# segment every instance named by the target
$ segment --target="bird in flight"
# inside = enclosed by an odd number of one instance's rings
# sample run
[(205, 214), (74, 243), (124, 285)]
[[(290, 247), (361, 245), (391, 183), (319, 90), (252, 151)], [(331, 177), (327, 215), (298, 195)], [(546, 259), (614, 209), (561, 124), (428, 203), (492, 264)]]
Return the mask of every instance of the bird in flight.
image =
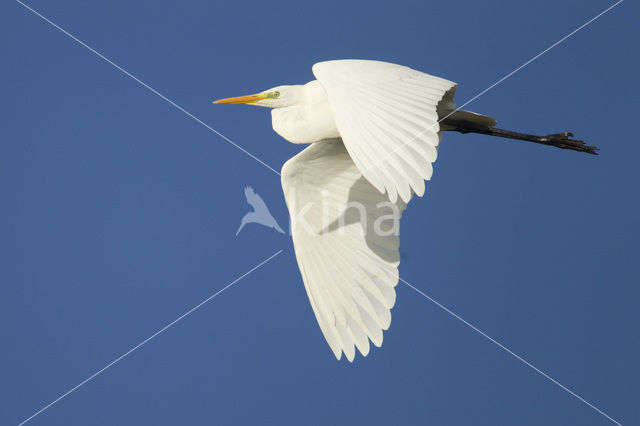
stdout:
[(291, 218), (291, 232), (298, 264), (310, 303), (324, 337), (338, 360), (344, 354), (349, 361), (353, 361), (356, 347), (364, 357), (370, 352), (370, 342), (379, 347), (390, 324), (400, 259), (397, 221), (413, 195), (422, 196), (433, 171), (432, 167), (443, 132), (477, 133), (532, 142), (597, 155), (597, 149), (572, 138), (571, 132), (539, 136), (498, 129), (496, 120), (488, 116), (457, 109), (453, 100), (458, 84), (401, 65), (369, 60), (335, 60), (316, 63), (312, 69), (316, 79), (303, 85), (283, 85), (255, 94), (217, 100), (215, 104), (247, 104), (271, 108), (273, 130), (289, 142), (310, 145), (285, 163), (281, 173), (282, 186)]
[(266, 204), (260, 196), (255, 192), (251, 186), (247, 186), (245, 189), (245, 196), (248, 204), (252, 206), (253, 211), (245, 214), (237, 231), (236, 236), (238, 235), (244, 226), (248, 223), (257, 223), (267, 227), (272, 228), (283, 234), (285, 233), (280, 227), (275, 219), (270, 212)]

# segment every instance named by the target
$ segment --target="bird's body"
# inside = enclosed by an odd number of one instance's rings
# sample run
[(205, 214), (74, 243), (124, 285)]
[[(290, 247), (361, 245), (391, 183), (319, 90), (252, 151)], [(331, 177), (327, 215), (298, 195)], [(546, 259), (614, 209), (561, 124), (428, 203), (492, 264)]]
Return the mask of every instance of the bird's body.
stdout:
[(291, 217), (291, 231), (298, 263), (312, 308), (325, 338), (338, 360), (343, 352), (351, 362), (355, 357), (355, 347), (365, 356), (369, 351), (369, 340), (377, 346), (382, 344), (382, 331), (389, 327), (398, 278), (399, 252), (399, 218), (413, 195), (423, 196), (426, 181), (431, 178), (442, 131), (473, 132), (529, 141), (595, 154), (595, 148), (569, 138), (570, 134), (535, 136), (495, 128), (496, 121), (490, 117), (456, 109), (453, 99), (457, 87), (456, 83), (402, 66), (383, 62), (359, 60), (339, 60), (318, 63), (313, 66), (314, 80), (304, 85), (280, 86), (258, 94), (220, 100), (215, 103), (245, 103), (272, 108), (273, 130), (293, 144), (313, 144), (285, 163), (282, 170), (282, 184)]

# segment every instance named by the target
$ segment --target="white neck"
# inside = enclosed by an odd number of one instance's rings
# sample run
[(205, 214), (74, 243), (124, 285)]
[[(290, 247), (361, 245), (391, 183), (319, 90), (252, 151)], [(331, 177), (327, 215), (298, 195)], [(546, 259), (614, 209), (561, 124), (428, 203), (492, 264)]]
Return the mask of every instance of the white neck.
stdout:
[(290, 142), (297, 144), (307, 144), (326, 139), (340, 137), (330, 108), (325, 90), (316, 79), (302, 86), (302, 101), (292, 106), (272, 109), (272, 124), (274, 131)]

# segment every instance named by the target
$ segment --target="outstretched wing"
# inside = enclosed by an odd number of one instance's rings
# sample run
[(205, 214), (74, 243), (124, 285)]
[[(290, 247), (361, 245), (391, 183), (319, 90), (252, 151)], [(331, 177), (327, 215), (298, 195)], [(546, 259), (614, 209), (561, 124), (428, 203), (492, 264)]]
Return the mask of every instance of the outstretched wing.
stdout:
[(432, 165), (437, 155), (439, 125), (436, 107), (447, 91), (455, 86), (453, 82), (402, 66), (383, 62), (363, 60), (337, 60), (317, 63), (313, 67), (313, 73), (326, 91), (338, 130), (351, 157), (363, 176), (382, 192), (386, 190), (391, 201), (395, 201), (398, 194), (407, 203), (414, 192), (421, 197), (424, 192), (424, 179), (429, 180), (432, 174)]
[(342, 351), (351, 362), (355, 355), (354, 344), (365, 357), (369, 351), (369, 339), (377, 346), (382, 345), (383, 331), (389, 328), (391, 317), (390, 310), (395, 302), (395, 287), (398, 281), (399, 252), (398, 221), (406, 205), (401, 200), (393, 203), (364, 178), (352, 160), (340, 139), (333, 139), (313, 144), (285, 163), (282, 169), (282, 184), (291, 217), (292, 236), (297, 260), (311, 305), (323, 334), (336, 357), (340, 359)]

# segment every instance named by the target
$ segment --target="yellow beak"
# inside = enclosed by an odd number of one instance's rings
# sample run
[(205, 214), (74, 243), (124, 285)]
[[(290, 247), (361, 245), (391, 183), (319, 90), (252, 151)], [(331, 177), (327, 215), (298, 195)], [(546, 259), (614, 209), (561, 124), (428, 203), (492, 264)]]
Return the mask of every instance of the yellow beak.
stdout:
[(258, 94), (254, 94), (236, 97), (227, 98), (214, 101), (213, 104), (244, 104), (256, 102), (264, 99), (268, 98), (268, 93), (260, 93)]

